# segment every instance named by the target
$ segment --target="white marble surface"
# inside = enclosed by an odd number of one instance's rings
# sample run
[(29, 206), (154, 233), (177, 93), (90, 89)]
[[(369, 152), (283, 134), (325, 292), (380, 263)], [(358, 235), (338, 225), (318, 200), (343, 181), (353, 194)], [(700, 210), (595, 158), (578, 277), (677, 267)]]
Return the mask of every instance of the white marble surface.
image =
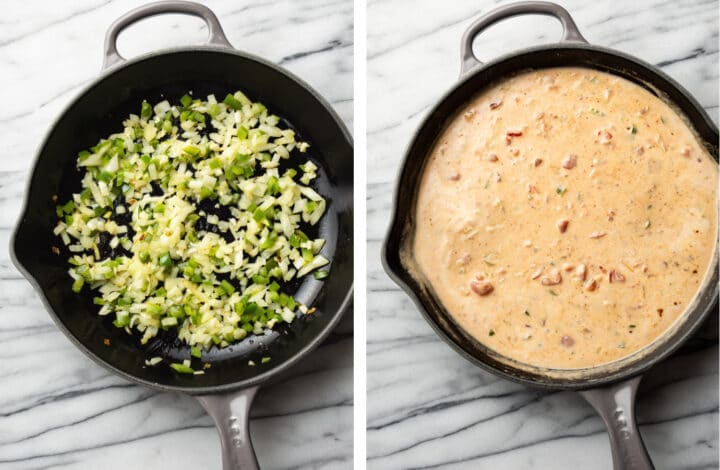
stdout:
[[(391, 200), (397, 168), (412, 133), (427, 110), (455, 82), (459, 69), (459, 46), (462, 33), (473, 18), (502, 2), (471, 0), (438, 2), (433, 0), (370, 0), (368, 11), (368, 270), (368, 354), (367, 439), (368, 469), (429, 468), (606, 470), (611, 467), (609, 443), (600, 420), (577, 394), (540, 392), (504, 381), (481, 371), (460, 357), (434, 334), (405, 294), (384, 274), (380, 262), (380, 246), (389, 222)], [(625, 51), (661, 67), (689, 90), (718, 122), (718, 1), (665, 2), (659, 1), (570, 0), (562, 2), (571, 12), (585, 37), (591, 42)], [(645, 441), (658, 469), (718, 469), (718, 369), (717, 318), (716, 314), (693, 345), (648, 374), (641, 388), (638, 415)], [(480, 57), (491, 58), (506, 51), (559, 38), (559, 24), (547, 17), (514, 18), (493, 28), (476, 40), (475, 49)]]
[[(114, 19), (143, 2), (136, 0), (90, 0), (29, 2), (4, 0), (0, 31), (0, 134), (4, 156), (0, 161), (0, 444), (0, 469), (68, 468), (73, 469), (220, 469), (219, 441), (210, 419), (193, 399), (177, 394), (160, 393), (130, 384), (108, 373), (80, 353), (56, 328), (28, 284), (11, 265), (8, 253), (9, 235), (18, 215), (27, 172), (41, 139), (50, 124), (81, 87), (93, 79), (100, 69), (104, 31)], [(351, 468), (353, 443), (352, 316), (349, 312), (331, 338), (281, 383), (261, 389), (255, 403), (251, 430), (262, 468)], [(290, 0), (270, 2), (216, 0), (204, 2), (216, 12), (230, 41), (239, 48), (280, 63), (310, 83), (331, 102), (352, 129), (352, 79), (353, 1)], [(164, 47), (204, 42), (206, 31), (200, 20), (175, 15), (150, 19), (124, 32), (120, 39), (120, 52), (128, 56)]]

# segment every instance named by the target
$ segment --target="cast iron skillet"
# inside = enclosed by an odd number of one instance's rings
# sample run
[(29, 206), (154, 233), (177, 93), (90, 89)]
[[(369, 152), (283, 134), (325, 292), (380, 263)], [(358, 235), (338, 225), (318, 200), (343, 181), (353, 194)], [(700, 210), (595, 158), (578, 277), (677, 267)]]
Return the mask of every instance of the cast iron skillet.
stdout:
[[(452, 320), (424, 280), (413, 277), (412, 272), (417, 272), (411, 254), (416, 195), (428, 152), (449, 119), (479, 91), (491, 84), (524, 70), (563, 66), (581, 66), (615, 74), (639, 84), (672, 104), (684, 113), (713, 157), (718, 158), (718, 130), (697, 102), (677, 83), (653, 66), (620, 52), (587, 44), (567, 11), (558, 5), (545, 2), (520, 2), (501, 7), (475, 21), (464, 34), (461, 45), (462, 63), (460, 79), (429, 113), (420, 126), (407, 150), (395, 194), (394, 213), (382, 253), (384, 266), (390, 277), (408, 293), (426, 319), (442, 339), (468, 360), (493, 374), (530, 386), (551, 389), (578, 390), (600, 414), (606, 424), (610, 437), (615, 469), (649, 469), (653, 467), (637, 429), (634, 410), (634, 401), (641, 374), (676, 350), (700, 325), (709, 312), (717, 310), (718, 288), (718, 274), (716, 269), (708, 276), (698, 300), (682, 322), (676, 325), (664, 336), (642, 351), (609, 365), (570, 372), (528, 367), (494, 353), (472, 338)], [(561, 22), (565, 34), (559, 44), (539, 46), (514, 52), (487, 63), (480, 62), (473, 54), (472, 42), (479, 33), (498, 21), (521, 14), (551, 15)]]
[[(146, 5), (129, 12), (111, 25), (106, 37), (103, 73), (66, 108), (49, 132), (39, 151), (26, 193), (25, 205), (10, 245), (14, 263), (35, 288), (59, 328), (92, 359), (110, 371), (129, 380), (158, 390), (183, 392), (194, 395), (214, 419), (222, 441), (224, 469), (258, 468), (248, 432), (248, 411), (258, 386), (291, 367), (325, 339), (352, 300), (353, 148), (348, 132), (329, 104), (301, 80), (281, 68), (262, 59), (233, 49), (227, 40), (215, 15), (207, 8), (194, 2), (168, 1)], [(288, 287), (297, 289), (296, 298), (318, 309), (314, 314), (302, 316), (283, 329), (258, 337), (250, 337), (231, 347), (204, 352), (202, 361), (212, 363), (202, 376), (177, 375), (166, 365), (145, 367), (144, 359), (158, 355), (178, 362), (190, 357), (188, 348), (169, 335), (159, 336), (143, 347), (136, 336), (130, 336), (98, 316), (90, 293), (84, 296), (73, 295), (67, 273), (67, 257), (52, 254), (52, 245), (62, 245), (52, 232), (55, 222), (53, 194), (63, 200), (80, 187), (75, 162), (78, 151), (93, 145), (102, 137), (122, 129), (122, 120), (131, 113), (137, 113), (143, 99), (154, 103), (164, 98), (176, 101), (191, 89), (197, 97), (213, 93), (220, 97), (239, 88), (294, 125), (300, 137), (312, 143), (308, 154), (321, 168), (316, 189), (329, 200), (328, 211), (320, 224), (319, 235), (327, 240), (323, 253), (332, 263), (329, 276), (323, 283), (311, 277)], [(163, 13), (181, 13), (202, 17), (209, 29), (208, 45), (165, 50), (126, 61), (116, 51), (116, 37), (125, 27), (141, 19)], [(270, 355), (271, 361), (263, 364), (259, 358)], [(105, 337), (110, 340), (110, 347), (103, 345)]]

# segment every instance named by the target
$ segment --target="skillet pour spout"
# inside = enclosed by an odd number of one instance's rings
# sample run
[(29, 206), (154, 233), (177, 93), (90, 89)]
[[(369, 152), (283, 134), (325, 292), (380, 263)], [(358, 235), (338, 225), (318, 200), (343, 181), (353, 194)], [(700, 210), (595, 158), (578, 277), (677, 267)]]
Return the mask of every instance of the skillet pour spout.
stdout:
[[(412, 245), (414, 231), (417, 194), (430, 149), (446, 125), (468, 101), (480, 91), (523, 71), (557, 67), (582, 67), (616, 75), (639, 85), (670, 104), (684, 116), (694, 129), (700, 141), (717, 162), (718, 156), (718, 129), (696, 100), (678, 83), (653, 66), (627, 54), (587, 43), (567, 10), (557, 4), (546, 2), (520, 2), (502, 6), (475, 20), (467, 29), (461, 40), (461, 77), (426, 115), (411, 140), (400, 168), (394, 199), (391, 221), (382, 250), (382, 260), (386, 272), (412, 299), (420, 312), (436, 333), (456, 351), (478, 367), (503, 378), (529, 386), (547, 389), (579, 391), (598, 412), (608, 428), (615, 470), (645, 470), (654, 468), (638, 431), (634, 407), (635, 398), (642, 374), (677, 350), (701, 325), (710, 313), (717, 310), (718, 290), (718, 271), (711, 269), (698, 295), (681, 322), (677, 322), (666, 334), (637, 353), (607, 365), (580, 370), (543, 369), (522, 364), (493, 352), (465, 332), (445, 310), (414, 260)], [(559, 21), (563, 30), (562, 38), (558, 43), (519, 50), (485, 62), (476, 57), (472, 47), (476, 37), (491, 25), (515, 16), (528, 14), (552, 16)], [(717, 265), (717, 246), (713, 263)]]

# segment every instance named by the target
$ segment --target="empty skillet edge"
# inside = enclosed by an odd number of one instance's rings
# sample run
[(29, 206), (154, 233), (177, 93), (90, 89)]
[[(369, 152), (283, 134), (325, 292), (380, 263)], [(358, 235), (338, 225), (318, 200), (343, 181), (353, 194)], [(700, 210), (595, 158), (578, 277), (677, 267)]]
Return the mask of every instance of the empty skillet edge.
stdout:
[[(460, 354), (481, 368), (501, 377), (530, 386), (564, 390), (578, 390), (599, 413), (608, 427), (615, 470), (648, 470), (654, 468), (637, 429), (634, 406), (635, 397), (642, 373), (675, 351), (700, 325), (717, 303), (717, 270), (711, 269), (693, 307), (677, 328), (666, 333), (666, 340), (639, 359), (627, 362), (624, 367), (597, 376), (590, 380), (575, 377), (569, 380), (542, 374), (539, 370), (532, 373), (521, 370), (510, 362), (498, 360), (462, 336), (460, 329), (437, 311), (442, 310), (427, 287), (413, 273), (412, 262), (407, 263), (412, 254), (404, 253), (412, 236), (414, 188), (413, 183), (422, 171), (423, 162), (419, 148), (428, 146), (434, 129), (442, 126), (442, 120), (447, 118), (449, 109), (471, 91), (469, 83), (482, 74), (506, 75), (535, 65), (510, 63), (513, 58), (545, 55), (536, 62), (549, 62), (556, 66), (563, 66), (561, 57), (570, 57), (601, 69), (612, 69), (612, 63), (624, 63), (635, 82), (643, 75), (653, 78), (671, 92), (668, 98), (681, 104), (682, 112), (692, 123), (692, 127), (702, 136), (701, 140), (717, 159), (717, 128), (694, 98), (677, 83), (653, 67), (623, 53), (587, 44), (568, 12), (560, 6), (549, 2), (520, 2), (500, 7), (474, 21), (464, 33), (461, 45), (461, 78), (428, 113), (410, 142), (400, 169), (392, 208), (391, 223), (382, 248), (382, 262), (387, 273), (411, 297), (418, 309), (438, 335)], [(549, 15), (559, 20), (563, 27), (563, 37), (559, 45), (539, 46), (505, 55), (485, 65), (475, 57), (471, 46), (477, 34), (498, 21), (522, 14)], [(717, 246), (714, 260), (717, 265)]]

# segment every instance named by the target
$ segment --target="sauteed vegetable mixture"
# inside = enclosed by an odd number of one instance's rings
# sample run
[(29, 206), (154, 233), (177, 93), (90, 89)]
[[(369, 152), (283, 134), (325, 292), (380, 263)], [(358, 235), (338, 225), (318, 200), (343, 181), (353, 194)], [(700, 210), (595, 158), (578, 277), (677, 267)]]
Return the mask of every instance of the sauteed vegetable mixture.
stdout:
[[(252, 333), (259, 334), (281, 322), (293, 322), (296, 310), (308, 314), (308, 310), (280, 287), (329, 263), (320, 253), (325, 240), (311, 238), (301, 229), (318, 223), (326, 208), (326, 200), (309, 186), (318, 168), (310, 160), (297, 164), (310, 145), (295, 140), (294, 131), (281, 125), (279, 117), (271, 114), (262, 103), (252, 102), (240, 90), (218, 102), (212, 94), (203, 101), (188, 94), (182, 97), (179, 104), (142, 102), (139, 115), (128, 116), (122, 133), (114, 134), (78, 155), (77, 166), (83, 173), (82, 190), (56, 209), (59, 220), (55, 231), (70, 251), (70, 274), (76, 294), (86, 287), (96, 290), (100, 315), (112, 315), (116, 327), (141, 332), (144, 344), (161, 330), (175, 329), (182, 342), (207, 348), (214, 344), (223, 347)], [(326, 270), (314, 271), (318, 280), (328, 276)]]

